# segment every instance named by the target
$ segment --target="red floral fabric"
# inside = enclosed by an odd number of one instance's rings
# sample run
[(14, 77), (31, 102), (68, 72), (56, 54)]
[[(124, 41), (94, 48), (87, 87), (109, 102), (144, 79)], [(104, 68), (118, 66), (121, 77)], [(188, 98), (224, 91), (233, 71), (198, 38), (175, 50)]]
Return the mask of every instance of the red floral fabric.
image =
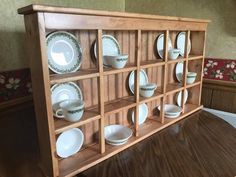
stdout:
[(22, 69), (10, 71), (2, 72), (0, 72), (0, 103), (6, 101), (22, 97), (27, 96), (28, 96), (32, 93), (31, 80), (30, 75), (30, 71), (27, 67), (27, 69)]
[(226, 81), (231, 81), (236, 82), (236, 60), (224, 59), (218, 59), (206, 58), (204, 63), (204, 67), (203, 74), (205, 79), (210, 79)]

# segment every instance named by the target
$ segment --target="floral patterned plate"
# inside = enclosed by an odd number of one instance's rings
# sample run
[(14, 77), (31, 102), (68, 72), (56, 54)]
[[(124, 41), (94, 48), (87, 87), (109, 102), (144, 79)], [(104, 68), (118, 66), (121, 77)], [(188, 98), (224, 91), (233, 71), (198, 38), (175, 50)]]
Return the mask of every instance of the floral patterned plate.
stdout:
[(82, 52), (82, 50), (75, 36), (67, 32), (63, 31), (58, 31), (56, 32), (50, 33), (47, 37), (47, 48), (48, 60), (49, 68), (54, 72), (59, 74), (66, 73), (74, 72), (78, 70), (81, 64)]
[[(118, 42), (113, 36), (109, 35), (103, 35), (102, 38), (102, 44), (103, 52), (103, 56), (115, 56), (121, 54), (120, 47)], [(97, 51), (96, 42), (95, 40), (94, 47), (94, 55), (97, 59)], [(109, 67), (109, 66), (104, 58), (103, 59), (103, 64), (105, 67)]]
[(54, 116), (56, 116), (55, 113), (56, 110), (59, 109), (59, 104), (64, 100), (72, 99), (73, 100), (78, 99), (83, 100), (83, 98), (82, 93), (78, 85), (73, 82), (67, 82), (69, 83), (56, 84), (51, 87), (51, 98), (53, 109)]

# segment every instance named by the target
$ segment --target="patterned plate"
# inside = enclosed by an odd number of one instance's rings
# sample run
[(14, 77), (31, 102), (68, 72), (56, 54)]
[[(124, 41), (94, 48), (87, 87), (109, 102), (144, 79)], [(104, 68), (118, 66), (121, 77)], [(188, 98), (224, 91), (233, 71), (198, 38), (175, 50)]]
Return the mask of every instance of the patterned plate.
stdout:
[[(120, 47), (118, 42), (113, 36), (109, 35), (104, 35), (102, 36), (103, 52), (103, 56), (108, 55), (112, 55), (112, 56), (121, 54)], [(94, 54), (97, 59), (97, 51), (96, 46), (96, 42), (95, 40), (94, 49)], [(103, 58), (103, 65), (107, 67), (109, 66), (105, 60)]]
[(74, 99), (78, 99), (83, 100), (82, 92), (81, 91), (78, 85), (73, 82), (67, 82), (69, 83), (56, 84), (51, 87), (51, 99), (53, 108), (53, 112), (55, 112), (58, 108), (59, 110), (59, 105), (63, 100)]
[(58, 31), (56, 32), (50, 33), (47, 37), (47, 48), (48, 60), (49, 68), (54, 72), (60, 74), (72, 72), (74, 72), (78, 70), (81, 64), (82, 52), (82, 50), (75, 36), (67, 32), (63, 31)]

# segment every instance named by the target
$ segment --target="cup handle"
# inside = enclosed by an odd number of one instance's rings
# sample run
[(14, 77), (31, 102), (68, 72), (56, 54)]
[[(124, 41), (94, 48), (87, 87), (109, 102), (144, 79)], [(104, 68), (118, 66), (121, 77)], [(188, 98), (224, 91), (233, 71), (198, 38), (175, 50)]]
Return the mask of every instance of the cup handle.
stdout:
[(66, 116), (63, 115), (63, 111), (60, 107), (57, 111), (56, 109), (56, 113), (55, 113), (58, 118), (64, 118)]

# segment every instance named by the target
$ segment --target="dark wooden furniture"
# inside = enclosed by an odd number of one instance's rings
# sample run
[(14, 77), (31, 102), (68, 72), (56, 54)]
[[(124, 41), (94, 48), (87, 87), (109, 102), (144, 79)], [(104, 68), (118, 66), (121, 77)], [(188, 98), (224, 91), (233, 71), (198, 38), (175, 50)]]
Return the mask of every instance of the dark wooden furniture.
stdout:
[[(204, 111), (200, 111), (178, 122), (145, 140), (131, 147), (109, 159), (97, 165), (78, 175), (80, 177), (151, 177), (155, 176), (162, 177), (234, 177), (236, 174), (236, 129), (231, 126), (227, 123)], [(0, 111), (0, 177), (43, 177), (38, 166), (39, 160), (39, 152), (35, 119), (33, 106), (25, 106), (25, 108), (15, 107), (4, 111)]]
[(203, 83), (202, 94), (202, 101), (201, 101), (204, 106), (205, 107), (220, 110), (233, 113), (236, 113), (236, 82), (222, 81), (216, 80), (204, 79)]
[[(193, 19), (174, 17), (168, 17), (127, 13), (100, 11), (37, 5), (31, 5), (18, 10), (19, 14), (24, 14), (26, 30), (30, 47), (32, 81), (34, 102), (37, 120), (39, 141), (41, 166), (46, 176), (51, 176), (55, 177), (60, 176), (67, 177), (75, 175), (137, 143), (168, 126), (178, 121), (202, 108), (200, 103), (202, 83), (202, 74), (205, 49), (205, 39), (208, 20)], [(75, 35), (78, 39), (83, 49), (83, 61), (80, 70), (74, 73), (62, 74), (54, 74), (49, 71), (48, 65), (46, 39), (46, 35), (55, 30), (66, 30)], [(73, 123), (69, 123), (63, 120), (53, 118), (50, 87), (54, 84), (67, 82), (74, 81), (82, 87), (86, 107), (84, 116), (80, 121)], [(79, 152), (69, 158), (63, 159), (59, 158), (56, 154), (56, 140), (58, 135), (64, 131), (74, 127), (79, 127), (83, 130), (85, 137), (84, 146)], [(111, 69), (103, 68), (102, 49), (102, 34), (109, 34), (115, 36), (121, 46), (121, 52), (129, 54), (129, 61), (125, 68), (119, 69)], [(104, 126), (117, 123), (132, 127), (134, 134), (125, 145), (120, 146), (113, 146), (105, 144), (104, 131)], [(153, 97), (149, 98), (139, 97), (139, 74), (135, 76), (135, 95), (131, 94), (127, 87), (127, 83), (129, 72), (134, 71), (137, 73), (143, 68), (148, 75), (149, 81), (157, 84), (158, 88)], [(184, 57), (180, 57), (176, 60), (170, 60), (168, 57), (168, 37), (172, 39), (172, 44), (176, 49), (176, 37), (182, 31), (186, 32), (186, 39), (191, 38), (191, 53), (185, 52)], [(165, 119), (163, 108), (165, 103), (175, 103), (175, 93), (188, 89), (190, 95), (186, 104), (182, 103), (183, 111), (180, 117), (173, 119)], [(139, 112), (138, 106), (142, 103), (146, 103), (149, 108), (148, 120), (140, 126), (138, 125), (137, 116)], [(159, 34), (164, 34), (164, 60), (156, 55), (155, 46), (155, 41)], [(177, 62), (184, 62), (183, 82), (181, 84), (176, 81), (174, 68)], [(192, 84), (186, 84), (187, 71), (192, 71), (197, 73), (197, 80)], [(94, 41), (97, 41), (97, 62), (94, 61), (89, 52)], [(130, 124), (128, 114), (130, 109), (135, 109), (135, 115), (134, 124)], [(188, 40), (185, 40), (185, 51), (189, 50)], [(156, 106), (161, 106), (160, 114), (156, 114)], [(98, 132), (98, 139), (94, 138)]]

